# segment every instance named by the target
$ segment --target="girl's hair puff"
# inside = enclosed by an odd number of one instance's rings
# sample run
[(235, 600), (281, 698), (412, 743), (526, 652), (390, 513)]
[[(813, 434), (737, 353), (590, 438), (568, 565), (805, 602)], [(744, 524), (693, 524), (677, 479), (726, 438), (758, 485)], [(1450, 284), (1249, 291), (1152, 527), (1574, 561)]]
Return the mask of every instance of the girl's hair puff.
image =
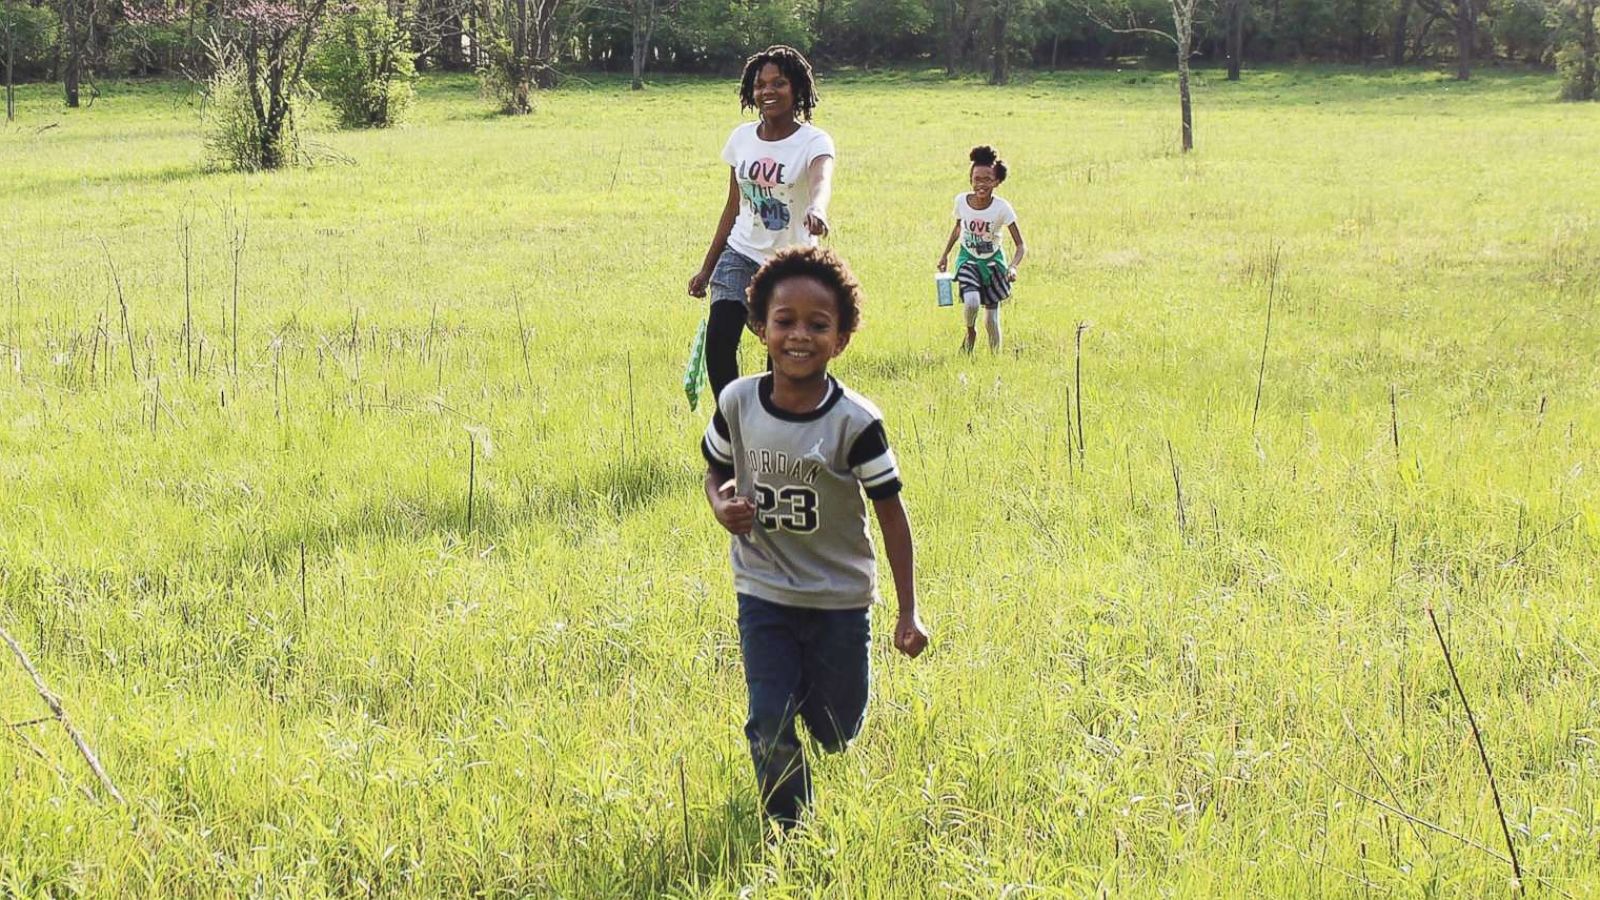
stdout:
[(753, 322), (765, 322), (773, 294), (778, 284), (791, 278), (808, 277), (817, 281), (833, 293), (837, 301), (838, 325), (840, 333), (849, 335), (860, 326), (862, 297), (860, 286), (846, 262), (830, 249), (818, 247), (798, 247), (781, 251), (754, 274), (748, 289), (749, 312)]
[(973, 148), (968, 155), (972, 165), (969, 169), (979, 166), (989, 166), (993, 168), (997, 185), (1004, 182), (1007, 176), (1007, 168), (1005, 162), (999, 158), (996, 150), (988, 145), (980, 145)]
[(757, 105), (754, 94), (756, 79), (761, 69), (769, 63), (775, 65), (792, 86), (794, 94), (794, 109), (797, 120), (809, 122), (818, 101), (812, 67), (800, 51), (787, 45), (773, 45), (747, 59), (741, 76), (740, 93), (741, 109), (755, 109)]

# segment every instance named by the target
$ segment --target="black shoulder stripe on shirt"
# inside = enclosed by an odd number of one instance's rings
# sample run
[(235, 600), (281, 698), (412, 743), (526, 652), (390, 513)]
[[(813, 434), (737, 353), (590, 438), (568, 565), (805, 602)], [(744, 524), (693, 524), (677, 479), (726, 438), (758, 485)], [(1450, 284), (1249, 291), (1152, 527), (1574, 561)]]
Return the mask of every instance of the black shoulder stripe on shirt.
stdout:
[(847, 463), (854, 468), (881, 456), (889, 449), (884, 427), (881, 420), (874, 420), (857, 438), (847, 454)]
[(869, 498), (876, 501), (889, 499), (899, 494), (902, 489), (902, 482), (896, 478), (882, 484), (866, 489), (866, 493)]
[(702, 455), (711, 470), (727, 478), (731, 478), (735, 476), (733, 467), (717, 459), (706, 442), (702, 439), (701, 446)]

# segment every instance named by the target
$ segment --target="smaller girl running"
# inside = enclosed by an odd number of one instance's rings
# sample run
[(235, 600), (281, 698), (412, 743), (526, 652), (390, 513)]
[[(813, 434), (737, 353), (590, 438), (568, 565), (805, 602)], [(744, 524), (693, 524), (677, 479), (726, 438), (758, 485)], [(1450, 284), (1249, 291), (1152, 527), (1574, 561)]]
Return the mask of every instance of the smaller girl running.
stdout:
[[(971, 354), (976, 340), (976, 320), (980, 306), (985, 310), (985, 323), (991, 352), (999, 352), (1002, 344), (998, 305), (1009, 296), (1026, 250), (1014, 210), (1007, 201), (994, 194), (995, 188), (1007, 178), (1007, 167), (991, 146), (983, 145), (972, 149), (969, 155), (971, 192), (964, 192), (955, 198), (954, 215), (957, 220), (937, 265), (940, 272), (947, 271), (949, 253), (959, 237), (961, 243), (956, 263), (956, 281), (964, 303), (966, 332), (961, 350)], [(1008, 226), (1015, 249), (1015, 258), (1009, 266), (1001, 245), (1000, 231)]]

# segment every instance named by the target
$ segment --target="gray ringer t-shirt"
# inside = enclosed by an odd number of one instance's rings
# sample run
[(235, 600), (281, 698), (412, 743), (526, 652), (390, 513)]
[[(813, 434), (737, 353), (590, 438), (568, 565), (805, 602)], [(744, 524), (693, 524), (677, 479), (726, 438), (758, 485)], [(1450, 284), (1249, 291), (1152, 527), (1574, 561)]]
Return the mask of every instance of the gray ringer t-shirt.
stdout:
[(741, 378), (726, 386), (718, 399), (718, 409), (705, 433), (701, 449), (710, 466), (735, 478), (738, 493), (757, 503), (757, 523), (749, 536), (734, 536), (731, 551), (735, 591), (784, 605), (830, 609), (861, 608), (879, 599), (873, 544), (869, 534), (863, 490), (873, 499), (893, 498), (901, 489), (898, 470), (884, 431), (881, 414), (872, 403), (829, 377), (829, 395), (815, 411), (797, 415), (773, 405), (771, 373)]

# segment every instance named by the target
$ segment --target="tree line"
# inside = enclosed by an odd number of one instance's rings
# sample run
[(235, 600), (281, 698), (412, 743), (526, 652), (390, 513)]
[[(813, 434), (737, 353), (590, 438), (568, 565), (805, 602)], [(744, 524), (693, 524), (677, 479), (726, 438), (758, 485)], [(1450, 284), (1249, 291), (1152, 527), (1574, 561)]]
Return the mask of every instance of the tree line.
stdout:
[[(755, 47), (790, 42), (824, 65), (936, 64), (951, 72), (976, 71), (1003, 78), (1015, 66), (1044, 68), (1102, 64), (1130, 56), (1171, 59), (1175, 47), (1162, 36), (1110, 28), (1128, 20), (1170, 20), (1169, 0), (386, 0), (390, 18), (405, 25), (420, 68), (453, 71), (481, 70), (496, 51), (526, 53), (538, 84), (554, 83), (563, 73), (587, 71), (728, 72)], [(1564, 49), (1594, 44), (1596, 0), (1205, 0), (1196, 10), (1191, 53), (1205, 63), (1323, 61), (1391, 64), (1454, 59), (1464, 76), (1478, 63), (1501, 61), (1556, 66)], [(117, 0), (0, 0), (0, 49), (16, 80), (57, 80), (70, 91), (88, 76), (109, 77), (191, 71), (206, 66), (205, 42), (220, 16), (252, 7), (311, 5), (224, 0), (159, 4), (175, 14), (152, 20), (149, 4)], [(527, 47), (496, 47), (526, 41)]]
[(1194, 63), (1225, 67), (1233, 80), (1252, 62), (1327, 61), (1385, 65), (1449, 62), (1462, 80), (1486, 62), (1554, 67), (1567, 99), (1594, 99), (1600, 86), (1600, 0), (0, 0), (0, 66), (5, 80), (8, 122), (14, 115), (11, 85), (20, 80), (59, 81), (67, 107), (93, 99), (95, 78), (184, 74), (233, 99), (237, 116), (218, 141), (263, 147), (262, 168), (281, 164), (298, 94), (308, 80), (334, 99), (343, 124), (383, 126), (403, 111), (416, 70), (477, 72), (507, 113), (529, 112), (538, 90), (555, 86), (565, 77), (593, 71), (630, 73), (637, 89), (649, 73), (734, 71), (751, 51), (775, 42), (798, 46), (824, 67), (906, 64), (940, 67), (950, 75), (979, 71), (995, 84), (1008, 82), (1014, 69), (1113, 64), (1131, 57), (1177, 67), (1184, 150), (1193, 142), (1188, 73)]

